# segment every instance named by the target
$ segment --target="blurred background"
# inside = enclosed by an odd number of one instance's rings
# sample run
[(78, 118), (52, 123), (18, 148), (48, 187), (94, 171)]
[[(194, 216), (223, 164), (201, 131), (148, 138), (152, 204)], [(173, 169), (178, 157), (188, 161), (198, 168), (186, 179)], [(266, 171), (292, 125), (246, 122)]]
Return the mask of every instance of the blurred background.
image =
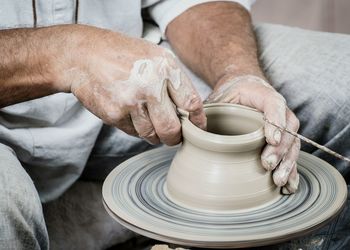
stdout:
[(266, 22), (300, 27), (302, 28), (328, 32), (345, 33), (350, 34), (350, 0), (256, 0), (256, 1), (252, 9), (252, 16), (254, 21), (259, 22)]

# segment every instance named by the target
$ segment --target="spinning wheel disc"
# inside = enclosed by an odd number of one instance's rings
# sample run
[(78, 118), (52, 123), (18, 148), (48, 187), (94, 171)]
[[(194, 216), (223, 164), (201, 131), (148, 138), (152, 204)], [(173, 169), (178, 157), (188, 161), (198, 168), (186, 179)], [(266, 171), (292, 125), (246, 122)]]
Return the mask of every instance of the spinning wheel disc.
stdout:
[(192, 210), (181, 206), (173, 202), (167, 197), (165, 187), (166, 175), (172, 159), (176, 152), (177, 148), (164, 147), (145, 152), (126, 161), (113, 170), (106, 179), (103, 186), (103, 197), (105, 206), (110, 215), (124, 226), (140, 234), (163, 241), (190, 246), (213, 248), (228, 248), (260, 246), (279, 242), (304, 235), (324, 225), (341, 211), (347, 196), (347, 188), (344, 180), (337, 170), (323, 160), (301, 151), (298, 163), (298, 169), (300, 176), (299, 188), (296, 194), (283, 196), (279, 199), (262, 207), (253, 210), (241, 211), (229, 213), (216, 213)]

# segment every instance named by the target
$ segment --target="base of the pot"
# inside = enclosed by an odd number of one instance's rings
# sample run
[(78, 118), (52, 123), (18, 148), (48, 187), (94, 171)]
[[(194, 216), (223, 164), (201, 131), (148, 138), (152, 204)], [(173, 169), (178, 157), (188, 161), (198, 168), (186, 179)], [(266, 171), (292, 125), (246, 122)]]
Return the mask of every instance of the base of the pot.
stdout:
[(106, 179), (103, 188), (103, 197), (106, 209), (113, 218), (128, 228), (140, 234), (163, 241), (189, 246), (212, 248), (233, 248), (259, 246), (281, 242), (307, 234), (323, 226), (338, 214), (343, 207), (347, 196), (347, 186), (342, 176), (332, 166), (316, 157), (301, 151), (298, 163), (298, 168), (300, 176), (300, 183), (298, 191), (292, 195), (284, 195), (274, 202), (261, 208), (250, 211), (245, 211), (230, 213), (215, 213), (195, 210), (183, 207), (169, 199), (164, 191), (166, 176), (170, 163), (176, 152), (176, 148), (161, 148), (146, 152), (132, 158), (115, 168)]

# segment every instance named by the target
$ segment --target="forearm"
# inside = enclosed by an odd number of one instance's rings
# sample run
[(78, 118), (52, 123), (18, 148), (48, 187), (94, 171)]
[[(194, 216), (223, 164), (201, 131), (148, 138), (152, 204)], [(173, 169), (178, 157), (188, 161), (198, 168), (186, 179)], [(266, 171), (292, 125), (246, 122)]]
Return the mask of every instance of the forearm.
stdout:
[(187, 111), (193, 124), (201, 128), (205, 128), (206, 119), (200, 97), (190, 81), (178, 66), (172, 54), (161, 47), (140, 39), (130, 37), (117, 32), (85, 25), (63, 25), (37, 29), (23, 29), (4, 31), (0, 31), (0, 55), (4, 55), (0, 60), (0, 107), (58, 92), (70, 92), (75, 95), (84, 107), (108, 124), (116, 127), (132, 135), (137, 135), (153, 143), (162, 142), (169, 145), (173, 145), (181, 142), (181, 124), (176, 112), (176, 106)]
[(232, 77), (244, 75), (253, 75), (264, 78), (263, 73), (259, 65), (257, 53), (257, 47), (249, 13), (243, 7), (238, 4), (230, 2), (215, 2), (198, 5), (193, 7), (178, 17), (168, 26), (166, 34), (172, 46), (181, 59), (187, 65), (196, 73), (209, 83), (214, 88), (216, 84), (225, 82), (227, 77)]
[(65, 53), (67, 53), (69, 45), (74, 39), (74, 31), (79, 28), (72, 25), (66, 25), (35, 29), (33, 28), (20, 29), (0, 30), (0, 37), (0, 107), (1, 107), (49, 95), (54, 93), (63, 91), (68, 92), (69, 88), (57, 80), (60, 74), (64, 74), (62, 64), (65, 63), (63, 59)]

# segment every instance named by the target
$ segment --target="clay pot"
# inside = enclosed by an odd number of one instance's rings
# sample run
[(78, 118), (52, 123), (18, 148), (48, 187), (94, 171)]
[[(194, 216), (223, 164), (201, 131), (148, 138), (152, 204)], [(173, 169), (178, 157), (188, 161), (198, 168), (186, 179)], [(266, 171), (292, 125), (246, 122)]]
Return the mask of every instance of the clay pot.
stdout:
[(266, 171), (261, 165), (260, 158), (262, 148), (265, 144), (263, 129), (264, 121), (261, 113), (243, 106), (231, 104), (210, 104), (205, 106), (208, 127), (206, 132), (192, 124), (186, 114), (182, 114), (182, 124), (183, 142), (173, 160), (167, 177), (165, 190), (169, 198), (174, 202), (191, 209), (218, 212), (230, 212), (258, 208), (274, 201), (280, 197), (279, 190), (273, 183), (271, 173)]

